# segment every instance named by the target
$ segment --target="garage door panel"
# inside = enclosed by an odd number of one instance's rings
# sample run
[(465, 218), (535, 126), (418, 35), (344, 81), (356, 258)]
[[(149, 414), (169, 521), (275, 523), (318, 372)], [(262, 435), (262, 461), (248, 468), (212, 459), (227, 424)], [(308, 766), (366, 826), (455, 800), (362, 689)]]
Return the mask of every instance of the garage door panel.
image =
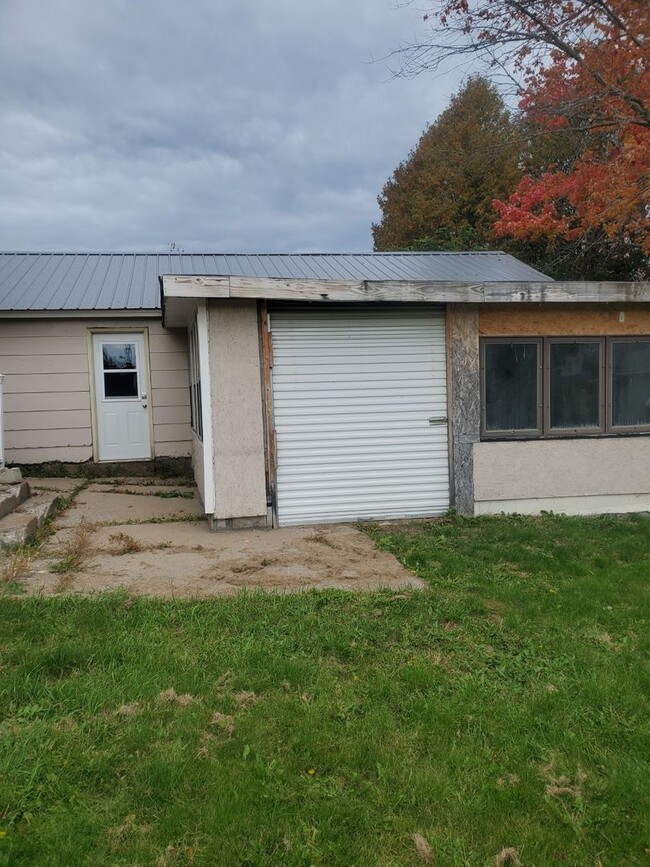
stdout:
[(446, 416), (446, 363), (444, 313), (431, 307), (378, 308), (347, 307), (272, 312), (274, 410), (277, 446), (277, 501), (280, 525), (369, 518), (410, 517), (443, 513), (449, 504), (447, 425), (430, 426), (429, 418)]

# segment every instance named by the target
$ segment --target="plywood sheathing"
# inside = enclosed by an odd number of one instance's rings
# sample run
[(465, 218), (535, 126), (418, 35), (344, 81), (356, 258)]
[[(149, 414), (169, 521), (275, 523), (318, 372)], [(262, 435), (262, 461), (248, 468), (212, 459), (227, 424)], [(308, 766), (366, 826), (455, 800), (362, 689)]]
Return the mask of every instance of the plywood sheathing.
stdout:
[(650, 305), (615, 305), (604, 307), (600, 305), (558, 305), (525, 306), (497, 305), (480, 308), (479, 329), (481, 337), (540, 336), (581, 336), (650, 335)]

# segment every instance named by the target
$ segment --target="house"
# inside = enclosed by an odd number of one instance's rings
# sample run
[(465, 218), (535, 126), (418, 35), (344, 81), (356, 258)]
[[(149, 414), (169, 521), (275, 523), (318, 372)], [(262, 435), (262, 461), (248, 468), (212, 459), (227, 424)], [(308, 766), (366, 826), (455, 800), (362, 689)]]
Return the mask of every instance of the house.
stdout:
[(5, 462), (27, 465), (49, 461), (114, 462), (190, 457), (208, 518), (215, 527), (266, 526), (439, 515), (452, 506), (466, 514), (554, 511), (588, 513), (650, 510), (650, 283), (558, 283), (504, 253), (394, 253), (314, 255), (0, 254), (0, 374), (4, 374)]

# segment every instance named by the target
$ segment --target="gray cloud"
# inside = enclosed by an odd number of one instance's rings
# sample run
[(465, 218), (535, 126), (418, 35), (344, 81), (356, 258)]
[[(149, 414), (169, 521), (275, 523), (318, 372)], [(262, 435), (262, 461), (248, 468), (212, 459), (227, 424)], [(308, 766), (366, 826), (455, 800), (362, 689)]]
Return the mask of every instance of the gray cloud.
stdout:
[(137, 0), (2, 0), (0, 47), (0, 247), (4, 249), (166, 249), (171, 240), (187, 250), (242, 251), (370, 250), (370, 224), (378, 215), (376, 197), (389, 174), (415, 142), (425, 125), (443, 108), (460, 79), (392, 81), (385, 61), (373, 62), (417, 30), (420, 16), (412, 7), (397, 9), (391, 0), (273, 0)]

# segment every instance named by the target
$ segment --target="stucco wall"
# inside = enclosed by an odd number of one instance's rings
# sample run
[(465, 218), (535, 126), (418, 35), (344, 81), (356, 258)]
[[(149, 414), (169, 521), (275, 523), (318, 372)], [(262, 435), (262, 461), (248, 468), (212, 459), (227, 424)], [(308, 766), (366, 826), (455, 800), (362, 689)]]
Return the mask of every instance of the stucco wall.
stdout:
[(106, 319), (71, 318), (67, 319), (0, 319), (0, 372), (5, 374), (5, 414), (4, 421), (7, 463), (37, 463), (56, 460), (79, 463), (93, 458), (88, 332), (91, 327), (118, 330), (147, 328), (149, 335), (155, 457), (189, 456), (190, 444), (187, 340), (185, 332), (164, 330), (159, 319), (126, 318)]
[(210, 364), (212, 397), (215, 482), (216, 497), (215, 520), (258, 518), (264, 524), (267, 514), (263, 429), (263, 417), (257, 303), (252, 301), (229, 302), (212, 301), (209, 306)]
[(542, 510), (564, 511), (568, 514), (650, 510), (650, 436), (624, 437), (523, 441), (482, 442), (474, 444), (474, 475), (475, 509), (476, 514), (505, 511), (536, 513)]

